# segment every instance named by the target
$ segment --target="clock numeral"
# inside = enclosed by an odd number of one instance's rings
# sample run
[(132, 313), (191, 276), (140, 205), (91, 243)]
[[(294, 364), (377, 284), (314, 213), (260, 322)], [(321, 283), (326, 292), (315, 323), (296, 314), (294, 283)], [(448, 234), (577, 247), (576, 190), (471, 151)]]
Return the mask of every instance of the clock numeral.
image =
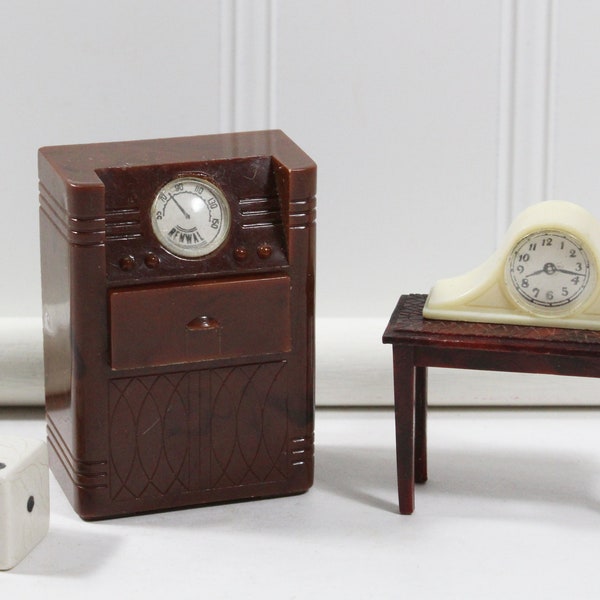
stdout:
[(536, 299), (539, 296), (540, 290), (539, 288), (533, 288), (532, 293)]
[(567, 287), (563, 286), (561, 292), (562, 296), (566, 296), (565, 297), (569, 295), (569, 292)]
[(521, 282), (521, 287), (524, 288), (528, 288), (529, 286), (529, 282), (527, 278), (523, 278)]
[(577, 272), (581, 272), (583, 268), (583, 266), (581, 262), (577, 262), (576, 265), (576, 270)]
[(580, 277), (577, 276), (577, 277), (572, 278), (571, 281), (574, 285), (579, 285)]
[(571, 258), (575, 258), (576, 256), (576, 251), (573, 249), (572, 248), (569, 252), (569, 257)]
[(552, 301), (554, 299), (554, 295), (553, 291), (550, 291), (546, 292), (546, 299), (550, 301)]
[(535, 251), (537, 247), (537, 243), (530, 243), (529, 247), (529, 251)]
[(553, 241), (553, 238), (549, 237), (542, 239), (542, 246), (551, 246)]
[(521, 274), (523, 273), (525, 269), (523, 265), (518, 265), (516, 269), (519, 274)]
[(520, 254), (518, 258), (519, 262), (526, 262), (530, 260), (530, 255), (527, 253), (523, 253), (525, 254)]

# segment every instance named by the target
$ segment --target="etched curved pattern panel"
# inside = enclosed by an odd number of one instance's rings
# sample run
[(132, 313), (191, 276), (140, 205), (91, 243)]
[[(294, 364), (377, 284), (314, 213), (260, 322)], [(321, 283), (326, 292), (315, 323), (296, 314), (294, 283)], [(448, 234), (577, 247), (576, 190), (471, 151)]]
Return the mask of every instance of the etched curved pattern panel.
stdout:
[(287, 392), (285, 362), (281, 362), (211, 370), (212, 419), (211, 424), (212, 455), (210, 487), (219, 488), (248, 484), (281, 481), (287, 479)]
[(285, 361), (219, 369), (112, 380), (109, 385), (110, 407), (110, 493), (113, 500), (137, 499), (210, 489), (283, 481), (288, 477), (287, 387)]
[(191, 421), (190, 406), (190, 374), (169, 374), (165, 375), (116, 380), (110, 381), (110, 448), (111, 496), (114, 500), (164, 495), (175, 489), (186, 492), (190, 486), (190, 433), (188, 425)]

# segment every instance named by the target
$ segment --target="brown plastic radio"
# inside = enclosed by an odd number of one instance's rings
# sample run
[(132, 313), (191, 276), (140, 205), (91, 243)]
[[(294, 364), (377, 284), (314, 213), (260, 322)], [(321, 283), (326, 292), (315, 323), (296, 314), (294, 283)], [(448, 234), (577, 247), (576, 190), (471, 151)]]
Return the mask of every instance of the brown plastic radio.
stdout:
[(114, 143), (47, 147), (39, 150), (40, 218), (47, 421), (51, 468), (76, 510), (86, 520), (216, 502), (299, 493), (311, 487), (313, 476), (314, 383), (314, 301), (316, 164), (279, 130), (247, 133)]

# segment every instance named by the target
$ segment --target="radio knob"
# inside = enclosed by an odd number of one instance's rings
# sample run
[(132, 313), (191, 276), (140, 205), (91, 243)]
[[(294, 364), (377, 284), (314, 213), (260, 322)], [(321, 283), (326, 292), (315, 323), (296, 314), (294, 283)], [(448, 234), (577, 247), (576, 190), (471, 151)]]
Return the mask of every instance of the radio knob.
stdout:
[(257, 249), (257, 253), (260, 258), (262, 259), (266, 259), (270, 257), (272, 253), (272, 249), (270, 245), (266, 244), (261, 244)]
[(242, 246), (238, 246), (240, 247), (236, 247), (233, 254), (235, 259), (240, 262), (246, 259), (248, 253), (246, 248)]
[(129, 255), (121, 258), (119, 262), (119, 267), (124, 271), (131, 271), (135, 266), (135, 260), (133, 256)]

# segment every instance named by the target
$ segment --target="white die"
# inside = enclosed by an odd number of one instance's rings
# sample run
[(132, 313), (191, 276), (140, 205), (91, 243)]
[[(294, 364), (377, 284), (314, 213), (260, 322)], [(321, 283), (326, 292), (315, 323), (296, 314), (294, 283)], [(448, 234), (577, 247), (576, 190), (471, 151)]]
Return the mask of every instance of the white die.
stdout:
[(47, 534), (49, 523), (49, 479), (47, 450), (45, 442), (36, 440), (10, 436), (0, 436), (0, 570), (10, 569), (20, 562)]

